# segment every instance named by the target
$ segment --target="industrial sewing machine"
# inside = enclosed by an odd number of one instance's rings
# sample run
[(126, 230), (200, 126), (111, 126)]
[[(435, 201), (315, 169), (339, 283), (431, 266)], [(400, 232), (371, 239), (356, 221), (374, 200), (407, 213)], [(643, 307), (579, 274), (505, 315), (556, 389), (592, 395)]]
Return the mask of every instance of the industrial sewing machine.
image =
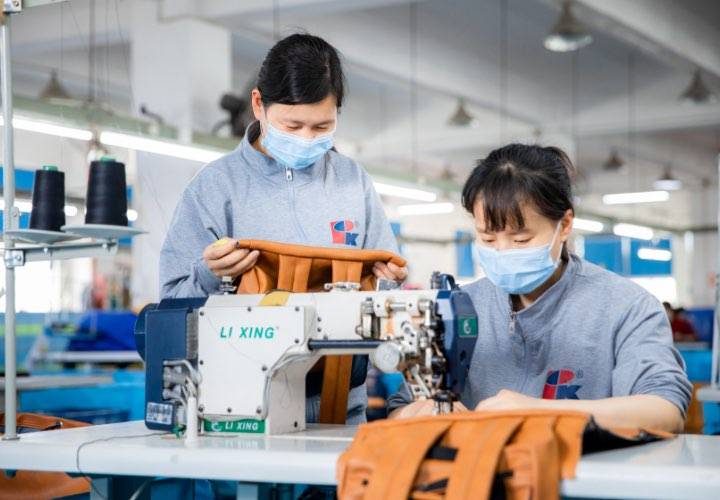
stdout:
[(138, 349), (146, 364), (146, 426), (151, 429), (174, 430), (186, 426), (186, 438), (195, 439), (200, 421), (204, 432), (248, 432), (276, 434), (305, 430), (305, 375), (322, 355), (369, 354), (374, 364), (384, 372), (403, 371), (415, 398), (433, 398), (438, 413), (451, 412), (453, 399), (462, 392), (477, 336), (477, 317), (469, 296), (454, 285), (453, 277), (434, 273), (433, 288), (426, 290), (383, 290), (362, 293), (354, 283), (327, 285), (327, 293), (296, 293), (276, 292), (266, 295), (217, 295), (199, 299), (170, 299), (146, 307), (139, 316), (135, 331)]

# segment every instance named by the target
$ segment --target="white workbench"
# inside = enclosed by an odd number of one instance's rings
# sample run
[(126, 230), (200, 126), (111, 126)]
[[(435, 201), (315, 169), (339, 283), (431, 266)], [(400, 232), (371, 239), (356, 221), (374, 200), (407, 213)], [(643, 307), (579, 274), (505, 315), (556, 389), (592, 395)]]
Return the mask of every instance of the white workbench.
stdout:
[[(246, 435), (235, 437), (203, 436), (195, 447), (189, 447), (171, 435), (153, 434), (139, 421), (74, 429), (27, 434), (17, 441), (0, 441), (0, 469), (79, 472), (96, 474), (142, 476), (311, 484), (333, 484), (335, 480), (335, 465), (338, 457), (350, 443), (356, 428), (340, 426), (313, 426), (305, 432), (282, 436), (269, 437)], [(562, 494), (575, 497), (614, 498), (720, 498), (720, 437), (685, 435), (673, 440), (626, 449), (583, 456), (578, 466), (576, 479), (563, 482)]]

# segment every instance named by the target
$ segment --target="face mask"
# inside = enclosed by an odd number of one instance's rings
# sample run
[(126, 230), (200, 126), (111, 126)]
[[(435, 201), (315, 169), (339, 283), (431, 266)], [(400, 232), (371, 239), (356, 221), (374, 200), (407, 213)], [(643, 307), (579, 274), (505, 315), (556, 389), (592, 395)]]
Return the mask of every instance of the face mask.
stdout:
[(325, 155), (333, 147), (334, 131), (310, 140), (278, 130), (268, 122), (265, 123), (264, 137), (261, 142), (264, 149), (276, 160), (283, 165), (291, 169), (303, 169), (312, 165)]
[(553, 261), (551, 254), (551, 249), (559, 232), (560, 224), (558, 224), (551, 242), (543, 246), (527, 248), (498, 251), (494, 249), (475, 244), (476, 255), (489, 280), (508, 294), (527, 294), (538, 288), (553, 274), (558, 265), (559, 261)]

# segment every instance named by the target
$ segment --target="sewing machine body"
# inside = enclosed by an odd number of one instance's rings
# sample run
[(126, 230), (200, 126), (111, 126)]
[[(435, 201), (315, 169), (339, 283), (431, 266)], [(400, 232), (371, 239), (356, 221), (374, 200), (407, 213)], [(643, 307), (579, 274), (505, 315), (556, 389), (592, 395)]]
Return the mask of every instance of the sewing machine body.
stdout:
[(270, 300), (264, 295), (218, 295), (203, 299), (166, 300), (143, 310), (137, 328), (138, 348), (146, 363), (146, 425), (153, 429), (172, 430), (193, 419), (194, 406), (186, 404), (190, 396), (196, 398), (203, 431), (224, 433), (247, 432), (276, 434), (305, 430), (305, 376), (322, 355), (370, 354), (375, 364), (386, 371), (403, 370), (416, 397), (432, 397), (442, 390), (459, 394), (463, 386), (477, 335), (477, 319), (468, 295), (458, 289), (406, 291), (398, 290), (364, 292), (340, 289), (324, 293), (292, 293)]

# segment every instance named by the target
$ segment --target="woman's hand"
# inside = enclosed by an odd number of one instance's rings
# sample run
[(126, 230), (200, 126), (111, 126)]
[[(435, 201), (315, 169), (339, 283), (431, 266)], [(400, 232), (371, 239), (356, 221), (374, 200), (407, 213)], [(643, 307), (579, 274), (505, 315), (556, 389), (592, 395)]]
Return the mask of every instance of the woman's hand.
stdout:
[(386, 279), (399, 282), (403, 282), (407, 278), (408, 274), (407, 267), (401, 267), (391, 262), (386, 263), (377, 261), (374, 265), (373, 272), (376, 277), (380, 279)]
[(229, 276), (234, 279), (254, 266), (259, 255), (259, 251), (256, 250), (252, 251), (241, 248), (238, 241), (230, 238), (223, 238), (213, 243), (206, 247), (203, 253), (203, 258), (211, 272), (218, 277)]
[[(427, 399), (425, 400), (418, 400), (395, 410), (387, 417), (391, 419), (400, 419), (425, 416), (432, 416), (434, 413), (435, 404), (434, 400)], [(457, 401), (453, 403), (453, 413), (464, 412), (469, 411), (461, 402)]]

